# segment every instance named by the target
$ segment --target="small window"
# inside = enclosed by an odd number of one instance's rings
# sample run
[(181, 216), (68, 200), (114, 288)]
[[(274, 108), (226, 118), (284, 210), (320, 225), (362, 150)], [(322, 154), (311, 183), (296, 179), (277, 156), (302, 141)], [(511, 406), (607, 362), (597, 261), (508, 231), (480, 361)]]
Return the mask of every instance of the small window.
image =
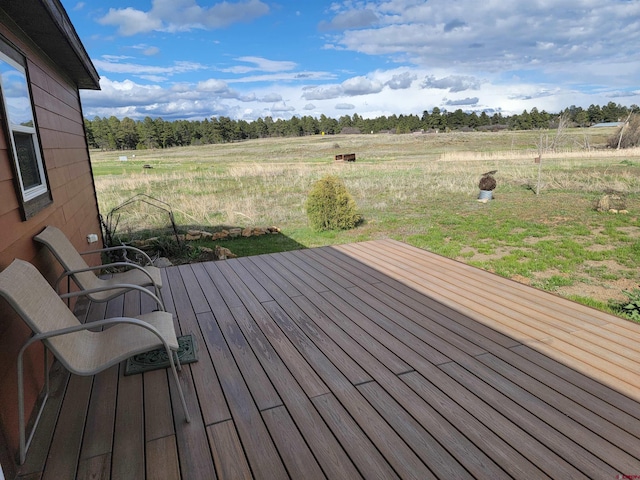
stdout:
[[(17, 53), (9, 50), (7, 44), (2, 44), (0, 54), (0, 87), (4, 108), (5, 124), (8, 135), (8, 144), (15, 162), (15, 171), (25, 218), (32, 216), (44, 206), (51, 201), (35, 124), (35, 118), (30, 96), (25, 68), (16, 58), (21, 59)], [(9, 57), (5, 52), (12, 53)]]

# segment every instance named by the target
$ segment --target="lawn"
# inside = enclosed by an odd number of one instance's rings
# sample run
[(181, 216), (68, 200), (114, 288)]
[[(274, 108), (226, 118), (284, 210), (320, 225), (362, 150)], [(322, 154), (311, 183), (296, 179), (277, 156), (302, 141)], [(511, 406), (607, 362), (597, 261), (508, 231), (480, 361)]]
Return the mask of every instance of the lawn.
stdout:
[[(240, 143), (157, 150), (122, 152), (90, 152), (100, 208), (103, 215), (140, 192), (168, 203), (180, 230), (194, 228), (215, 231), (230, 227), (279, 227), (282, 234), (218, 241), (237, 256), (391, 237), (605, 310), (609, 301), (625, 299), (624, 292), (639, 285), (638, 262), (640, 255), (640, 151), (615, 151), (602, 148), (612, 130), (578, 129), (567, 131), (555, 152), (542, 151), (541, 164), (533, 162), (554, 132), (455, 133), (410, 135), (346, 135), (254, 140)], [(315, 181), (329, 174), (342, 178), (366, 220), (358, 228), (347, 231), (317, 233), (308, 228), (305, 207), (306, 195)], [(169, 224), (166, 212), (138, 202), (119, 210), (117, 232), (128, 238), (147, 235)], [(628, 214), (595, 211), (594, 204), (609, 190), (621, 192)], [(495, 199), (485, 203), (477, 202), (479, 177), (489, 170), (497, 170)], [(357, 162), (334, 162), (335, 154), (356, 153)], [(534, 194), (540, 177), (540, 195)]]

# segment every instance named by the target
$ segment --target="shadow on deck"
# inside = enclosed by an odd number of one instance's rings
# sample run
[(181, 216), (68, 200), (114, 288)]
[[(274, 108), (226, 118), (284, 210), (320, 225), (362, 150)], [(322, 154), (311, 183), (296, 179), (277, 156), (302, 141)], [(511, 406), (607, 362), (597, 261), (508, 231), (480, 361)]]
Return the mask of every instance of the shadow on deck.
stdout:
[[(468, 266), (395, 241), (385, 240), (165, 268), (163, 294), (168, 309), (174, 313), (178, 333), (195, 335), (200, 361), (184, 367), (180, 375), (193, 420), (187, 425), (172, 381), (165, 370), (124, 377), (122, 364), (91, 378), (57, 373), (57, 388), (20, 474), (24, 477), (141, 479), (286, 478), (300, 479), (411, 478), (614, 478), (618, 475), (640, 475), (640, 378), (637, 367), (640, 356), (640, 326)], [(84, 313), (88, 322), (106, 316), (131, 315), (154, 308), (134, 292), (104, 305), (90, 304)]]

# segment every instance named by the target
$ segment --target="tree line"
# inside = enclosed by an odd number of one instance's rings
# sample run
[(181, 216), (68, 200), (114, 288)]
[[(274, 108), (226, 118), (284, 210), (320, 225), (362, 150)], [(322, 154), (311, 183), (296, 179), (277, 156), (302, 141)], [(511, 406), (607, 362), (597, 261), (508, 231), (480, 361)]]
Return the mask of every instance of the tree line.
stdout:
[(466, 112), (459, 108), (452, 112), (435, 107), (431, 111), (425, 110), (422, 115), (395, 115), (366, 119), (356, 113), (335, 119), (322, 115), (318, 118), (310, 116), (294, 117), (287, 120), (273, 118), (269, 116), (252, 121), (236, 120), (223, 116), (200, 120), (182, 120), (166, 121), (161, 118), (146, 117), (137, 121), (127, 117), (120, 119), (116, 117), (85, 119), (85, 130), (90, 148), (109, 150), (124, 150), (161, 148), (234, 142), (248, 139), (345, 133), (408, 133), (422, 131), (476, 131), (505, 129), (522, 130), (555, 128), (561, 117), (567, 119), (572, 126), (585, 127), (604, 122), (615, 122), (625, 120), (631, 111), (639, 111), (637, 106), (628, 107), (610, 102), (604, 106), (592, 105), (585, 109), (573, 105), (558, 113), (552, 114), (536, 108), (515, 115), (507, 116), (497, 113), (490, 115), (486, 112)]

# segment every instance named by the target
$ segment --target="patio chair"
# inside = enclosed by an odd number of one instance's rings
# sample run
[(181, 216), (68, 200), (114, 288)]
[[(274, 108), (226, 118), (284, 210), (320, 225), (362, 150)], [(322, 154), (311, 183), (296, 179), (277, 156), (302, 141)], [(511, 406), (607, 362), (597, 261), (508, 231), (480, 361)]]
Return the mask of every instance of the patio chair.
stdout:
[[(155, 291), (155, 296), (160, 298), (160, 290), (162, 286), (162, 280), (159, 268), (153, 266), (150, 258), (146, 253), (139, 249), (125, 245), (100, 249), (79, 253), (63, 232), (53, 226), (47, 226), (41, 233), (35, 236), (34, 240), (47, 246), (65, 270), (55, 283), (55, 288), (59, 293), (59, 284), (65, 278), (71, 278), (86, 295), (94, 302), (105, 302), (122, 294), (129, 290), (131, 285), (136, 285), (140, 287), (153, 286)], [(117, 262), (90, 267), (81, 256), (89, 254), (109, 252), (118, 250), (134, 252), (146, 260), (147, 265), (143, 266), (130, 262)], [(95, 273), (103, 268), (124, 267), (126, 271), (112, 274), (110, 278), (101, 278)]]
[[(112, 318), (81, 324), (37, 269), (30, 263), (16, 259), (0, 274), (0, 293), (33, 331), (34, 335), (26, 342), (19, 352), (17, 365), (18, 381), (20, 464), (24, 463), (27, 451), (49, 395), (49, 370), (47, 349), (51, 351), (64, 367), (74, 374), (85, 376), (94, 375), (134, 355), (162, 347), (166, 350), (187, 422), (190, 418), (176, 369), (174, 354), (179, 348), (171, 312), (156, 311), (133, 318), (122, 317)], [(23, 354), (29, 346), (41, 340), (45, 348), (45, 388), (43, 400), (28, 438), (25, 431)], [(102, 327), (109, 327), (102, 330), (95, 330)], [(74, 292), (75, 296), (84, 292)]]

